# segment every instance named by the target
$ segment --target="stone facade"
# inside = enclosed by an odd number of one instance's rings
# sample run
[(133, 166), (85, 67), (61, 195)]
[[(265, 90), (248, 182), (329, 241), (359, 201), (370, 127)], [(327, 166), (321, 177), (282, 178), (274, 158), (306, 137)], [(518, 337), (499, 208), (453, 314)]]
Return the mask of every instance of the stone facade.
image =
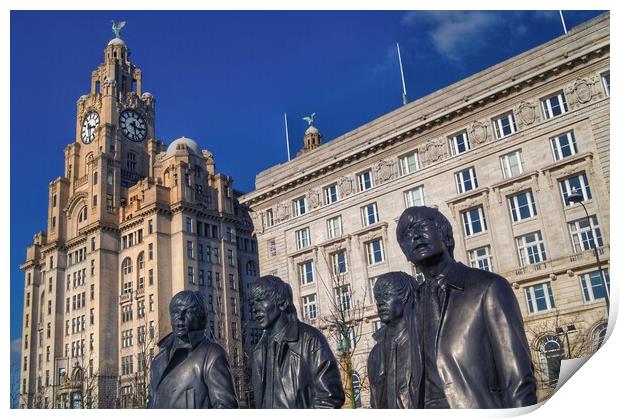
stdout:
[[(593, 249), (596, 245), (605, 272), (609, 265), (609, 139), (609, 13), (581, 25), (562, 36), (389, 113), (296, 158), (261, 172), (256, 178), (256, 190), (240, 199), (250, 207), (258, 239), (261, 275), (276, 274), (291, 284), (297, 306), (305, 320), (323, 329), (336, 350), (340, 346), (334, 334), (340, 316), (353, 332), (356, 345), (352, 361), (353, 381), (361, 382), (361, 405), (368, 406), (365, 358), (374, 343), (371, 334), (379, 324), (371, 290), (374, 277), (385, 272), (399, 270), (414, 274), (414, 268), (405, 259), (395, 238), (397, 218), (408, 205), (435, 206), (452, 221), (456, 243), (455, 257), (464, 263), (487, 268), (504, 276), (511, 283), (522, 310), (538, 378), (540, 398), (548, 396), (557, 378), (557, 364), (562, 356), (580, 356), (593, 351), (605, 329), (607, 316)], [(564, 197), (575, 187), (583, 193), (591, 219), (589, 223), (580, 204), (568, 205)], [(588, 236), (594, 230), (597, 239)]]
[(21, 391), (21, 407), (133, 407), (144, 406), (151, 359), (158, 349), (156, 342), (171, 331), (168, 306), (173, 294), (185, 289), (202, 290), (209, 301), (208, 325), (213, 336), (228, 351), (242, 405), (245, 399), (245, 373), (242, 347), (243, 285), (248, 277), (257, 276), (257, 245), (251, 234), (251, 221), (246, 210), (239, 205), (232, 178), (216, 172), (213, 155), (188, 138), (176, 139), (167, 148), (155, 135), (155, 98), (149, 93), (142, 93), (142, 73), (129, 59), (130, 52), (122, 39), (114, 38), (104, 50), (104, 62), (93, 72), (90, 93), (77, 100), (76, 140), (65, 148), (65, 174), (49, 184), (48, 231), (36, 234), (21, 267), (25, 274)]

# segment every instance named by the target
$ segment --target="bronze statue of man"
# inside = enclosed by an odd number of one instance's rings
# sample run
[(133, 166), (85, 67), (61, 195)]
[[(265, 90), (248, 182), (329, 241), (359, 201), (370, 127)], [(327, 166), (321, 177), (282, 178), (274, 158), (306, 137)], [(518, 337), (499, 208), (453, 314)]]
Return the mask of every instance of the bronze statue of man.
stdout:
[(250, 288), (249, 297), (255, 319), (258, 324), (263, 330), (262, 336), (252, 352), (252, 377), (256, 408), (268, 409), (287, 408), (340, 408), (344, 402), (344, 393), (336, 360), (324, 336), (315, 328), (298, 320), (292, 298), (292, 291), (290, 286), (277, 277), (272, 275), (259, 278)]
[(414, 377), (418, 374), (420, 369), (414, 364), (415, 360), (412, 356), (418, 343), (413, 323), (414, 310), (413, 305), (414, 296), (417, 285), (413, 277), (403, 272), (389, 272), (378, 277), (373, 288), (378, 313), (383, 326), (372, 336), (377, 342), (369, 355), (367, 368), (370, 387), (370, 403), (372, 408), (415, 408), (416, 394), (415, 381)]
[(151, 378), (147, 408), (238, 408), (233, 379), (225, 351), (220, 345), (210, 340), (205, 333), (207, 314), (204, 295), (197, 291), (185, 290), (174, 295), (169, 306), (173, 331), (159, 342), (160, 351), (154, 358), (151, 364)]
[(518, 304), (509, 283), (499, 275), (463, 265), (453, 259), (454, 240), (450, 223), (437, 209), (422, 206), (405, 209), (398, 222), (396, 232), (399, 245), (409, 261), (413, 263), (425, 279), (417, 290), (414, 302), (414, 323), (418, 340), (415, 365), (422, 369), (414, 374), (418, 408), (511, 408), (536, 404), (536, 385), (530, 353)]

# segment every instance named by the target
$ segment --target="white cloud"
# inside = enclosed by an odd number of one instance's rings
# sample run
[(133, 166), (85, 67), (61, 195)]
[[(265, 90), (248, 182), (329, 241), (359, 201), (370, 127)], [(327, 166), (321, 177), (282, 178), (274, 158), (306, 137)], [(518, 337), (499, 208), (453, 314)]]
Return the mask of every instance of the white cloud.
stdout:
[(15, 362), (19, 362), (21, 354), (22, 339), (21, 338), (17, 338), (10, 342), (10, 355), (11, 365)]

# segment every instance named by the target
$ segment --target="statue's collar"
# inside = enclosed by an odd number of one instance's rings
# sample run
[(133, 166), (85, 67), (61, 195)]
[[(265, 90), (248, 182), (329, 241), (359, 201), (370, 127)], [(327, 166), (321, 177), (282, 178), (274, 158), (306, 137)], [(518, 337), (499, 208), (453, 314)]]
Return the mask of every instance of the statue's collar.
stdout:
[(446, 265), (442, 271), (438, 274), (434, 276), (429, 277), (422, 275), (423, 280), (421, 283), (422, 286), (426, 281), (432, 282), (436, 282), (442, 287), (449, 286), (458, 289), (462, 291), (464, 288), (464, 278), (462, 274), (457, 272), (463, 268), (462, 262), (453, 261)]

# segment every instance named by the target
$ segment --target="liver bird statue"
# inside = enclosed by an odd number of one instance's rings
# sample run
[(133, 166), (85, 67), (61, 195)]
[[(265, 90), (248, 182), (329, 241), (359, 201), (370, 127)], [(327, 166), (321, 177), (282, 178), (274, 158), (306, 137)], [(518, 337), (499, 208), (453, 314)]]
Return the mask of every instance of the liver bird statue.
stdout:
[(122, 28), (126, 25), (126, 22), (124, 21), (116, 22), (113, 20), (111, 21), (112, 25), (112, 29), (115, 35), (115, 37), (120, 39), (120, 32)]
[(312, 126), (315, 118), (316, 113), (315, 112), (308, 116), (302, 118), (302, 119), (307, 122), (308, 126)]

